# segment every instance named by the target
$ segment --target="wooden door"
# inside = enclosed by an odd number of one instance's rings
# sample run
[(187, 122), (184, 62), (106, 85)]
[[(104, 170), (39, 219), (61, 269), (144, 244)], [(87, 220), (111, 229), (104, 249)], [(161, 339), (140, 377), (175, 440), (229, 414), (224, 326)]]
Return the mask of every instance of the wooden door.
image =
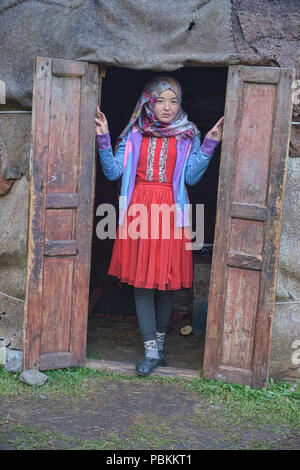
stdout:
[(30, 173), (31, 178), (28, 241), (28, 261), (25, 302), (24, 369), (35, 368), (42, 370), (78, 365), (85, 359), (89, 287), (95, 164), (95, 140), (94, 121), (98, 96), (98, 66), (84, 62), (38, 57), (35, 61), (35, 69), (33, 99), (32, 134)]
[(204, 365), (204, 376), (259, 387), (267, 384), (270, 349), (272, 319), (275, 299), (277, 270), (283, 200), (292, 108), (292, 82), (294, 78), (294, 69), (239, 66), (230, 66), (229, 70), (226, 97), (224, 132), (222, 146), (216, 224), (210, 287)]

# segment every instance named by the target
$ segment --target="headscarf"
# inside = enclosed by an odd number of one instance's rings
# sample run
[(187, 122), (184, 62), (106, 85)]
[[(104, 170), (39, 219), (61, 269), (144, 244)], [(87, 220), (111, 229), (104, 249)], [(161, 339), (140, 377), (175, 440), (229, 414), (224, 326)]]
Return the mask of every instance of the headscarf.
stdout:
[[(131, 128), (135, 125), (142, 134), (154, 137), (177, 136), (182, 135), (183, 138), (191, 138), (200, 133), (195, 124), (189, 121), (186, 113), (181, 109), (182, 95), (182, 90), (178, 81), (172, 77), (166, 76), (159, 76), (148, 81), (143, 90), (127, 125), (120, 135), (117, 140), (117, 145)], [(154, 111), (154, 107), (161, 93), (169, 88), (176, 94), (179, 106), (178, 113), (174, 120), (168, 123), (163, 123), (157, 120)]]

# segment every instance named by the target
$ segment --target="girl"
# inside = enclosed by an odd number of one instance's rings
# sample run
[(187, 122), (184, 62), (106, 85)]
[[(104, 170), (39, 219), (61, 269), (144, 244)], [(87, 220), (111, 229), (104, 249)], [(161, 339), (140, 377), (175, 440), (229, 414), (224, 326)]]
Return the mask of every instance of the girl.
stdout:
[[(190, 288), (193, 282), (193, 262), (191, 250), (185, 247), (190, 240), (189, 233), (190, 228), (189, 201), (185, 184), (194, 185), (199, 181), (207, 168), (217, 145), (221, 141), (224, 116), (209, 130), (200, 148), (200, 133), (195, 124), (189, 121), (186, 114), (181, 107), (182, 93), (180, 84), (172, 77), (160, 76), (150, 80), (146, 85), (127, 125), (118, 138), (115, 155), (112, 150), (107, 119), (98, 106), (95, 122), (98, 150), (104, 174), (110, 180), (116, 180), (122, 176), (122, 182), (119, 203), (119, 222), (108, 274), (118, 277), (122, 281), (134, 286), (136, 308), (139, 326), (144, 341), (145, 355), (136, 365), (136, 372), (140, 375), (146, 375), (159, 365), (166, 365), (166, 356), (164, 350), (165, 335), (172, 315), (175, 290), (183, 287)], [(163, 225), (169, 215), (169, 225)], [(136, 211), (140, 213), (139, 218), (134, 217)]]

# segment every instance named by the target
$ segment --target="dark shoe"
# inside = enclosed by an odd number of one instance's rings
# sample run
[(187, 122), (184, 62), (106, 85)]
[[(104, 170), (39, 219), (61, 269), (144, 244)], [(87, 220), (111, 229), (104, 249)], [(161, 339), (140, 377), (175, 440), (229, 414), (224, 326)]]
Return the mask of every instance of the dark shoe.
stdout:
[(137, 362), (136, 367), (136, 371), (138, 375), (146, 375), (153, 371), (155, 367), (161, 365), (160, 359), (156, 359), (147, 357), (143, 358)]
[(160, 362), (160, 366), (165, 366), (167, 365), (167, 361), (165, 352), (166, 351), (162, 350), (160, 351), (159, 352)]

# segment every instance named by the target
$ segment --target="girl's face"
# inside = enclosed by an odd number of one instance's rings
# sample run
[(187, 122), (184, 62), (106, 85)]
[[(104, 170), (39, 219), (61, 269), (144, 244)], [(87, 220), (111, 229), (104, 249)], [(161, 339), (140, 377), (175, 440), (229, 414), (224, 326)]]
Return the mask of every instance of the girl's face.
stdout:
[(176, 118), (179, 109), (179, 105), (176, 94), (172, 90), (168, 89), (161, 93), (156, 102), (154, 108), (154, 112), (157, 119), (158, 120), (163, 123), (168, 123), (172, 121)]

